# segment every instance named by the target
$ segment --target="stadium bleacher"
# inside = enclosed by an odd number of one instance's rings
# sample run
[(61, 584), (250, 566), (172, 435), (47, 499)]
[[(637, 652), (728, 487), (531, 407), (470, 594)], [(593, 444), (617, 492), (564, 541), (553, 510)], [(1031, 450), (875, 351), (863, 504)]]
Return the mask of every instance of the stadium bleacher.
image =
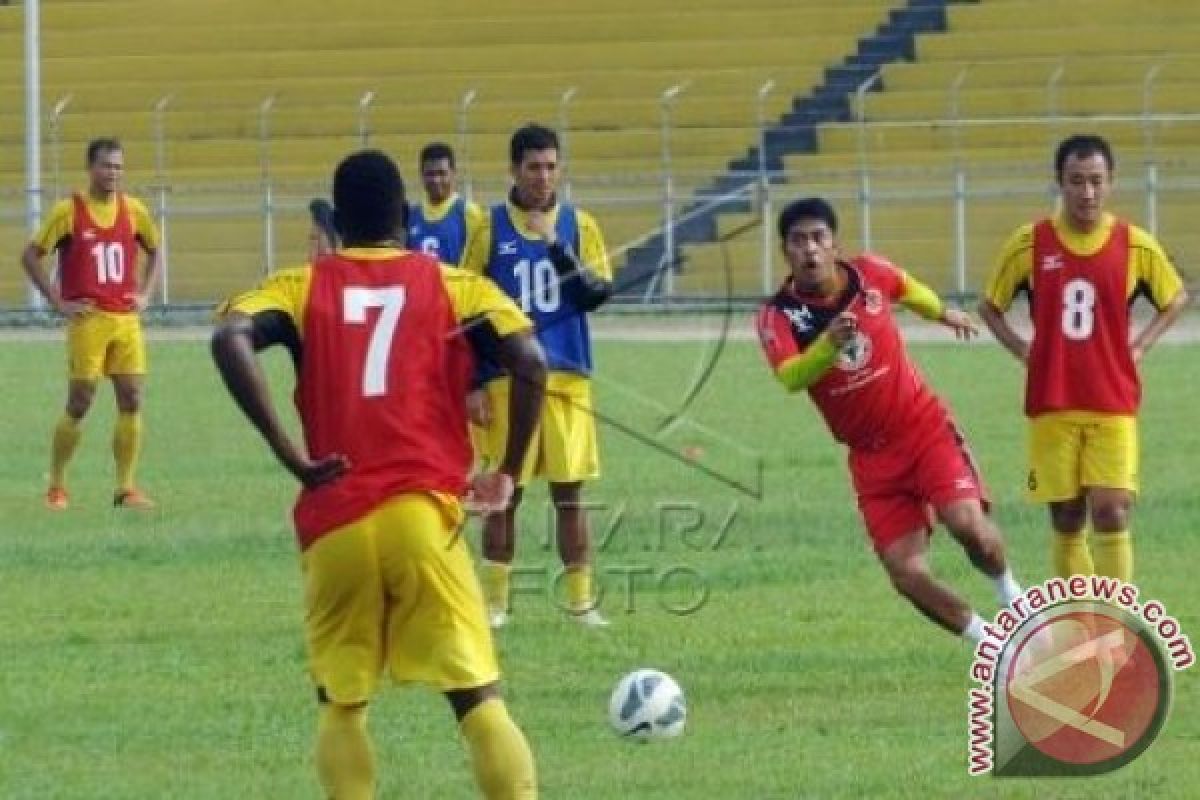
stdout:
[[(1150, 76), (1154, 112), (1187, 114), (1200, 59), (1200, 5), (1123, 0), (989, 0), (977, 3), (756, 0), (694, 0), (685, 15), (666, 0), (615, 0), (602, 5), (562, 4), (548, 10), (516, 0), (409, 2), (385, 10), (367, 0), (289, 2), (286, 15), (267, 0), (47, 0), (43, 1), (43, 110), (70, 96), (57, 133), (60, 190), (78, 183), (84, 143), (94, 135), (117, 134), (127, 143), (128, 186), (156, 202), (155, 185), (169, 184), (172, 302), (210, 302), (263, 270), (263, 159), (266, 152), (277, 205), (274, 264), (288, 263), (304, 251), (303, 199), (323, 188), (332, 163), (364, 139), (394, 154), (410, 178), (417, 149), (434, 138), (465, 145), (463, 175), (483, 201), (495, 199), (505, 186), (507, 136), (531, 118), (559, 125), (563, 92), (573, 88), (566, 150), (576, 199), (595, 209), (614, 248), (643, 236), (661, 223), (662, 91), (685, 85), (672, 109), (671, 159), (679, 205), (741, 179), (728, 171), (758, 142), (756, 91), (767, 79), (777, 82), (763, 109), (777, 125), (769, 160), (788, 175), (772, 192), (777, 202), (798, 194), (827, 193), (843, 211), (843, 239), (853, 247), (863, 240), (858, 195), (864, 166), (871, 180), (871, 241), (945, 290), (955, 289), (953, 169), (963, 164), (973, 196), (968, 215), (968, 284), (973, 286), (1005, 231), (1051, 204), (1046, 161), (1054, 139), (1084, 123), (1066, 117), (1142, 114)], [(721, 291), (730, 264), (736, 293), (760, 291), (761, 237), (752, 211), (744, 206), (682, 233), (677, 290), (684, 294)], [(24, 237), (18, 189), (24, 183), (20, 5), (0, 10), (0, 186), (15, 187), (0, 203), (0, 237), (15, 251)], [(866, 94), (864, 129), (841, 111), (799, 137), (793, 114), (838, 66), (882, 43), (887, 49), (877, 90)], [(1185, 123), (1144, 125), (1098, 121), (1087, 126), (1113, 137), (1127, 187), (1136, 188), (1151, 154), (1168, 166), (1200, 154), (1200, 128)], [(1167, 185), (1158, 221), (1166, 241), (1185, 263), (1200, 243), (1185, 223), (1194, 200)], [(946, 30), (897, 42), (879, 33), (891, 11), (945, 7)], [(0, 305), (20, 304), (26, 291), (18, 270), (0, 273)], [(164, 97), (165, 164), (157, 174), (154, 106)], [(1126, 191), (1118, 207), (1144, 222), (1142, 193)], [(51, 187), (54, 146), (45, 127), (44, 184)], [(261, 104), (270, 96), (269, 148), (260, 140)], [(460, 102), (474, 90), (462, 141)], [(712, 238), (740, 228), (746, 230), (721, 248)], [(958, 118), (1000, 120), (989, 124), (950, 124)], [(359, 100), (373, 91), (370, 109), (360, 115)]]

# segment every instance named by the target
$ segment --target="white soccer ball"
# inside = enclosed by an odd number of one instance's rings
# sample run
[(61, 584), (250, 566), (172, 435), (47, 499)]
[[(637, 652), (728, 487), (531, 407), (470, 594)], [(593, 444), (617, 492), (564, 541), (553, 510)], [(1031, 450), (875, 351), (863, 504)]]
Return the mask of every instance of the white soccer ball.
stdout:
[(686, 705), (683, 692), (675, 680), (663, 672), (651, 669), (638, 669), (623, 676), (613, 691), (609, 702), (609, 719), (612, 726), (620, 736), (645, 741), (677, 737), (683, 732), (686, 718)]

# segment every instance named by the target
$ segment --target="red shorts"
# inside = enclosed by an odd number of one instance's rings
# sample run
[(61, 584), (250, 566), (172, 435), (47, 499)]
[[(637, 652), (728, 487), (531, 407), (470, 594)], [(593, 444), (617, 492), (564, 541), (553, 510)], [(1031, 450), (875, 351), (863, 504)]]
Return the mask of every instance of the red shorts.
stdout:
[(916, 531), (932, 532), (935, 510), (965, 499), (978, 499), (986, 510), (989, 506), (985, 487), (965, 440), (952, 419), (946, 416), (934, 424), (919, 426), (903, 438), (876, 450), (852, 449), (849, 454), (849, 465), (860, 511), (876, 552), (881, 553), (899, 539)]

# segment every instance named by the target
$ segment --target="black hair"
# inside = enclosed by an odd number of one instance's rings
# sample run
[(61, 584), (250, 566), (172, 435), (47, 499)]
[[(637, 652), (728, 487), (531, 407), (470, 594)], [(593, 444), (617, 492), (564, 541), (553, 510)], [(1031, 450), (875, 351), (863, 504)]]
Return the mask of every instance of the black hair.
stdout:
[(1109, 172), (1113, 171), (1115, 167), (1115, 161), (1111, 147), (1107, 140), (1101, 136), (1093, 134), (1075, 134), (1063, 140), (1058, 146), (1055, 153), (1054, 162), (1056, 176), (1061, 179), (1067, 159), (1072, 156), (1082, 159), (1098, 154), (1104, 158)]
[(399, 237), (407, 222), (407, 209), (403, 182), (395, 162), (383, 152), (376, 150), (364, 150), (352, 154), (341, 161), (334, 172), (333, 193), (335, 224), (342, 240), (348, 245), (391, 240)]
[(423, 168), (426, 163), (433, 161), (444, 160), (448, 161), (450, 168), (455, 170), (455, 157), (453, 149), (447, 144), (441, 141), (429, 143), (420, 150), (418, 166)]
[(521, 163), (526, 153), (551, 149), (556, 150), (560, 149), (558, 136), (554, 130), (536, 123), (529, 123), (515, 131), (510, 142), (510, 163), (515, 166)]
[(119, 139), (115, 137), (100, 137), (89, 142), (86, 153), (87, 161), (87, 166), (92, 166), (96, 162), (102, 153), (119, 152), (123, 150), (122, 145)]
[(778, 219), (778, 232), (781, 239), (786, 241), (790, 228), (802, 219), (815, 219), (824, 222), (833, 233), (837, 233), (837, 216), (831, 205), (824, 198), (810, 197), (796, 200), (787, 205), (780, 213)]

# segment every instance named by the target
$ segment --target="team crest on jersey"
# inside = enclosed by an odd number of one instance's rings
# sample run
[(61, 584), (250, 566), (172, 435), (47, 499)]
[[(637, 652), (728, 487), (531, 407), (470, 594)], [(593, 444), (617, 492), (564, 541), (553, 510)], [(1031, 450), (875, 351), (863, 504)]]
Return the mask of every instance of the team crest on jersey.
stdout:
[(852, 340), (845, 345), (840, 351), (835, 364), (837, 368), (847, 372), (859, 371), (869, 363), (872, 353), (872, 344), (870, 339), (863, 331), (858, 331)]
[(82, 233), (82, 238), (89, 241), (96, 239), (97, 235), (93, 229), (85, 229)]
[(518, 243), (515, 241), (507, 241), (498, 243), (498, 255), (516, 255), (518, 252)]
[(807, 333), (811, 331), (813, 327), (812, 319), (813, 315), (808, 306), (801, 306), (798, 308), (785, 308), (784, 312), (792, 325), (798, 333)]
[(872, 315), (877, 315), (883, 311), (883, 297), (881, 291), (875, 288), (870, 288), (865, 291), (864, 298), (864, 304), (866, 312)]

